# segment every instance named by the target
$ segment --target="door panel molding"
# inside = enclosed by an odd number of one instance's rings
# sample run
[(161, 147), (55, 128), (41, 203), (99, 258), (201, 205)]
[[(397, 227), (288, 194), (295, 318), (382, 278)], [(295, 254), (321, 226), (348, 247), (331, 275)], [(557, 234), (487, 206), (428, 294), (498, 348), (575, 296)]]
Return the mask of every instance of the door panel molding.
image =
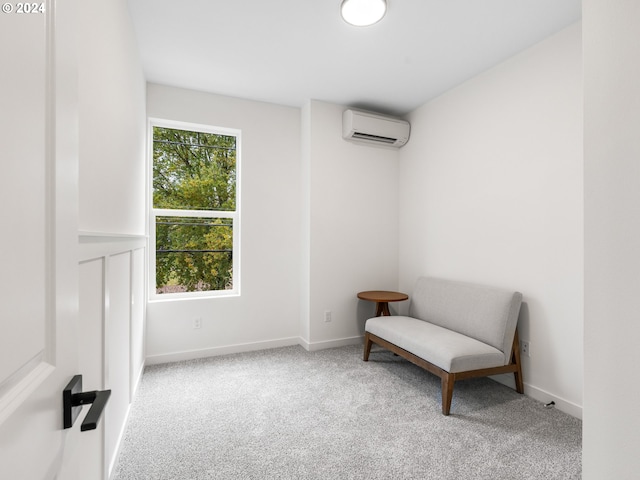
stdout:
[[(91, 337), (85, 338), (94, 354), (100, 349), (100, 366), (84, 352), (85, 347), (80, 346), (80, 366), (92, 374), (87, 379), (91, 378), (96, 388), (109, 389), (113, 392), (106, 410), (104, 422), (98, 426), (99, 448), (103, 453), (102, 465), (104, 478), (108, 478), (115, 467), (135, 390), (140, 380), (144, 364), (144, 317), (146, 309), (145, 286), (145, 265), (147, 237), (143, 235), (128, 235), (81, 232), (79, 236), (79, 263), (81, 275), (80, 298), (82, 321), (81, 331), (87, 332)], [(82, 445), (82, 455), (95, 456), (96, 447), (89, 445)], [(100, 379), (101, 385), (95, 385)]]
[[(3, 80), (9, 77), (1, 92), (3, 106), (8, 106), (7, 111), (24, 110), (21, 115), (10, 119), (15, 124), (7, 129), (9, 138), (3, 142), (3, 152), (10, 160), (4, 190), (9, 197), (15, 195), (11, 204), (0, 195), (5, 206), (29, 212), (31, 221), (27, 225), (21, 224), (9, 248), (8, 263), (4, 262), (7, 281), (13, 283), (9, 289), (0, 286), (7, 297), (3, 302), (3, 321), (12, 323), (12, 328), (4, 328), (2, 333), (6, 358), (1, 359), (9, 368), (0, 374), (0, 425), (15, 412), (17, 408), (39, 389), (55, 369), (55, 309), (54, 271), (55, 267), (54, 223), (56, 186), (53, 174), (55, 158), (55, 56), (53, 39), (56, 35), (55, 14), (55, 1), (46, 1), (45, 14), (17, 15), (2, 19), (10, 25), (1, 27), (11, 39), (2, 50), (2, 62), (11, 66), (4, 71)], [(29, 205), (16, 205), (15, 198), (25, 198)], [(21, 46), (23, 36), (30, 46), (27, 52)], [(22, 183), (34, 182), (30, 189), (23, 188)], [(29, 140), (26, 146), (21, 140), (23, 136)], [(19, 174), (26, 169), (29, 175)], [(32, 67), (41, 64), (39, 70)], [(19, 86), (27, 81), (27, 86)], [(3, 45), (5, 39), (0, 35)]]

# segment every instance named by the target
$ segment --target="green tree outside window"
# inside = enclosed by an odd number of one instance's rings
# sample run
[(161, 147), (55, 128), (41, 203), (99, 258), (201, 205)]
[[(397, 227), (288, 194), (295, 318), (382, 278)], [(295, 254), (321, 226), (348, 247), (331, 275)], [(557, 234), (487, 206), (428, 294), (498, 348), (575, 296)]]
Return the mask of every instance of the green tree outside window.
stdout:
[(156, 255), (156, 294), (218, 290), (229, 290), (233, 288), (233, 246), (234, 216), (226, 212), (236, 212), (236, 136), (184, 130), (155, 126), (153, 130), (153, 204), (155, 223)]

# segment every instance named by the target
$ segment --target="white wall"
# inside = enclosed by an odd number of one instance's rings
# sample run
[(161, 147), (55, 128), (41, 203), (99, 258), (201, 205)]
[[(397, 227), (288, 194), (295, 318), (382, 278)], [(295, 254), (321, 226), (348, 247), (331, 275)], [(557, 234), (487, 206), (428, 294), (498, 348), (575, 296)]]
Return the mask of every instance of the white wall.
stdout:
[[(85, 347), (81, 349), (79, 361), (84, 384), (90, 389), (111, 389), (112, 393), (98, 429), (85, 436), (78, 456), (82, 459), (81, 472), (86, 478), (107, 478), (114, 466), (132, 398), (144, 365), (144, 323), (145, 309), (142, 295), (144, 291), (145, 207), (146, 84), (137, 52), (136, 40), (125, 0), (104, 1), (84, 0), (78, 3), (79, 37), (77, 42), (79, 66), (78, 75), (79, 117), (79, 228), (81, 232), (101, 232), (104, 236), (80, 235), (80, 329)], [(127, 249), (132, 241), (135, 249)]]
[[(341, 138), (342, 106), (313, 101), (299, 109), (150, 84), (148, 88), (148, 115), (152, 117), (240, 129), (242, 133), (241, 184), (241, 295), (237, 297), (154, 301), (148, 305), (147, 362), (154, 363), (298, 343), (311, 350), (361, 341), (364, 320), (373, 315), (375, 305), (357, 300), (356, 292), (368, 289), (395, 289), (397, 285), (397, 188), (398, 150), (350, 144)], [(192, 329), (193, 320), (196, 316), (203, 319), (202, 329)], [(324, 322), (324, 311), (332, 311), (332, 322)]]
[(541, 400), (555, 400), (559, 407), (580, 416), (582, 403), (583, 225), (582, 194), (582, 86), (580, 25), (574, 25), (426, 104), (411, 114), (412, 139), (400, 152), (400, 290), (410, 293), (417, 276), (427, 274), (512, 288), (523, 292), (525, 302), (519, 326), (521, 338), (530, 341), (532, 357), (523, 360), (526, 393)]
[(78, 43), (79, 67), (79, 152), (80, 158), (79, 215), (80, 231), (114, 234), (145, 234), (145, 165), (144, 161), (146, 120), (145, 111), (145, 81), (142, 71), (135, 37), (125, 0), (104, 1), (87, 0), (80, 2), (81, 18), (79, 25), (81, 39)]
[(636, 413), (640, 402), (640, 385), (638, 381), (638, 351), (635, 343), (640, 336), (640, 322), (638, 318), (638, 301), (640, 289), (640, 82), (640, 32), (640, 3), (629, 1), (602, 1), (585, 0), (583, 4), (585, 112), (585, 362), (583, 470), (585, 480), (610, 478), (623, 479), (637, 478), (640, 467), (640, 416)]
[[(350, 143), (342, 140), (342, 113), (347, 107), (311, 100), (303, 110), (305, 117), (303, 121), (309, 128), (305, 171), (309, 177), (303, 181), (308, 189), (308, 205), (306, 226), (308, 226), (308, 276), (302, 280), (309, 290), (309, 308), (303, 321), (308, 324), (309, 338), (303, 338), (304, 347), (314, 349), (360, 342), (364, 331), (364, 320), (374, 315), (373, 303), (358, 301), (356, 296), (359, 291), (377, 289), (396, 289), (398, 280), (397, 264), (398, 260), (397, 220), (398, 202), (398, 150)], [(324, 321), (324, 311), (331, 311), (332, 321), (328, 323)]]
[[(147, 85), (149, 117), (241, 129), (240, 187), (241, 229), (241, 296), (151, 302), (148, 306), (147, 361), (153, 363), (251, 349), (297, 344), (299, 335), (301, 246), (300, 241), (300, 226), (302, 215), (300, 183), (301, 174), (300, 155), (300, 109), (156, 85)], [(193, 321), (197, 317), (202, 318), (202, 329), (192, 329)]]

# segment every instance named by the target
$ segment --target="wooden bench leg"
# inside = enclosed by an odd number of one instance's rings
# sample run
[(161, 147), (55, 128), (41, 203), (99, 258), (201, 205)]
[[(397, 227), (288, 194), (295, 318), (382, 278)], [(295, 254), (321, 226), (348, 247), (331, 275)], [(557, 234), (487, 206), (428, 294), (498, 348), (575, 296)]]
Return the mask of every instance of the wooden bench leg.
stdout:
[(370, 352), (372, 347), (372, 343), (373, 343), (370, 338), (370, 336), (368, 332), (365, 333), (364, 346), (363, 360), (368, 362)]
[(516, 364), (518, 370), (514, 372), (514, 377), (515, 381), (516, 391), (521, 394), (524, 394), (524, 387), (522, 371), (521, 366), (521, 361), (519, 341), (518, 332), (516, 328), (513, 342), (512, 355), (512, 362)]
[(524, 387), (523, 382), (522, 373), (519, 368), (519, 371), (514, 373), (516, 387), (516, 391), (520, 394), (524, 394)]
[(441, 378), (442, 402), (442, 411), (443, 415), (449, 415), (451, 406), (454, 386), (455, 381), (453, 375), (449, 374), (444, 374)]

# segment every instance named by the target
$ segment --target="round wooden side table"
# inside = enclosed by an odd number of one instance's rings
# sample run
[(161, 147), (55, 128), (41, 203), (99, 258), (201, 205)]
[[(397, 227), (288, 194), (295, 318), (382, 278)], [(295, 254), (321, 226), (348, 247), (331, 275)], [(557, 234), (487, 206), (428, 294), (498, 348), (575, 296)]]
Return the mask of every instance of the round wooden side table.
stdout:
[(408, 295), (403, 293), (390, 291), (364, 291), (357, 294), (358, 299), (376, 302), (376, 316), (389, 316), (391, 315), (389, 310), (388, 303), (391, 302), (403, 301), (409, 299)]

